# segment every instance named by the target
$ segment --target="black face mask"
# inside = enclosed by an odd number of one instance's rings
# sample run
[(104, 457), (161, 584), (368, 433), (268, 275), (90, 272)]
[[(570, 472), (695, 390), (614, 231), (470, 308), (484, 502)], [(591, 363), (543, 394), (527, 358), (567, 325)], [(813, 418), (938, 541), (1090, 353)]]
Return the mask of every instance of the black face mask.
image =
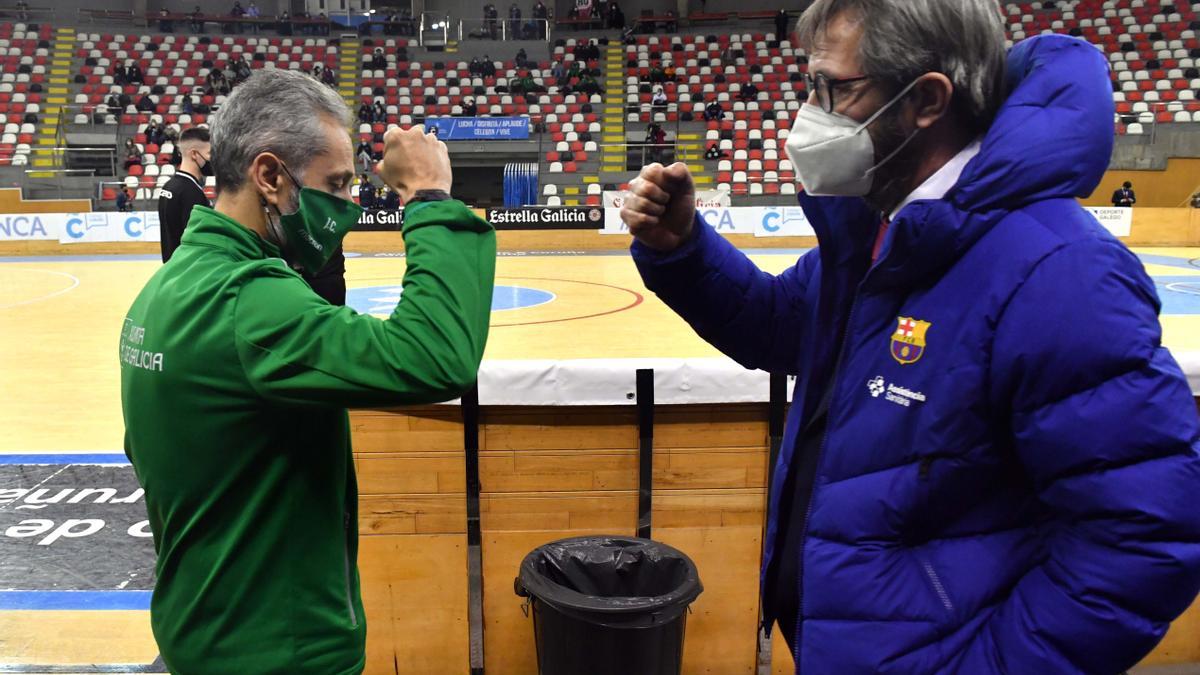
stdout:
[(206, 177), (214, 175), (211, 159), (207, 159), (203, 165), (199, 167), (201, 175)]

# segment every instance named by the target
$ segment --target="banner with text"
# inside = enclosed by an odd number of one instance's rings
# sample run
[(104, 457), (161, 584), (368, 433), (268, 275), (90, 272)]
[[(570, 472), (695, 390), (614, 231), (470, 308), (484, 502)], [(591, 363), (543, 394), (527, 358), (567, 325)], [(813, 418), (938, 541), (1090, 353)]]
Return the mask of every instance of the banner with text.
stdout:
[(523, 140), (529, 138), (529, 117), (444, 117), (426, 119), (425, 126), (427, 131), (435, 131), (439, 139), (444, 141), (457, 140)]
[(1116, 237), (1127, 237), (1131, 235), (1132, 217), (1133, 208), (1127, 207), (1084, 207), (1107, 229)]
[(54, 213), (0, 215), (0, 241), (13, 241), (56, 240), (62, 243), (159, 242), (159, 217), (156, 211), (126, 212)]
[[(698, 190), (696, 194), (696, 202), (697, 208), (727, 208), (731, 205), (729, 192), (714, 190)], [(624, 204), (624, 198), (627, 191), (603, 191), (602, 196), (602, 205), (606, 208), (613, 208), (620, 209)]]
[[(749, 234), (759, 237), (794, 236), (816, 236), (800, 206), (772, 206), (770, 207), (698, 207), (698, 214), (720, 234)], [(606, 207), (603, 234), (628, 234), (628, 228), (620, 218), (620, 209)]]

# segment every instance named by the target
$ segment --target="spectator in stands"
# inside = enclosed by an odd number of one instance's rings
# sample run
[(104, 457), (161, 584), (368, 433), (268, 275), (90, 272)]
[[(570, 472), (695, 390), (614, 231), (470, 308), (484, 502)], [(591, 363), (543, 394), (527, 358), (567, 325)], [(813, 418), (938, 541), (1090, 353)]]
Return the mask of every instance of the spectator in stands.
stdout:
[(522, 69), (527, 68), (531, 65), (524, 48), (521, 48), (517, 53), (514, 60), (517, 68)]
[(548, 17), (548, 11), (546, 6), (542, 0), (537, 0), (531, 11), (531, 15), (534, 20), (535, 25), (534, 27), (537, 39), (543, 40), (546, 39), (546, 33)]
[(477, 116), (477, 106), (473, 98), (468, 97), (465, 100), (463, 107), (463, 116), (468, 117), (473, 117)]
[(150, 94), (143, 94), (138, 100), (136, 106), (135, 106), (138, 111), (144, 113), (150, 113), (154, 112), (156, 105)]
[(373, 52), (371, 63), (371, 70), (386, 70), (387, 66), (387, 60), (383, 50), (381, 47), (376, 47)]
[(383, 123), (387, 123), (387, 114), (383, 99), (381, 98), (377, 98), (374, 103), (373, 110), (372, 110), (374, 122)]
[(738, 95), (740, 100), (747, 102), (756, 100), (759, 93), (757, 86), (752, 82), (743, 83)]
[(373, 110), (372, 106), (368, 102), (364, 101), (360, 104), (357, 117), (361, 123), (370, 123), (374, 121)]
[(497, 70), (494, 62), (490, 57), (490, 55), (485, 54), (482, 66), (482, 73), (484, 77), (493, 78), (496, 76)]
[(509, 39), (522, 39), (523, 33), (521, 23), (522, 14), (518, 4), (514, 1), (508, 10), (509, 22), (508, 35)]
[(329, 35), (330, 29), (329, 20), (324, 12), (319, 12), (317, 19), (318, 20), (317, 29), (321, 35)]
[(18, 18), (22, 21), (29, 21), (29, 12), (30, 6), (26, 0), (18, 0), (15, 4), (17, 11)]
[(521, 71), (520, 76), (509, 82), (509, 89), (511, 93), (518, 94), (537, 93), (545, 89), (537, 84), (536, 81), (528, 71)]
[(127, 62), (126, 75), (128, 82), (132, 84), (140, 85), (144, 84), (144, 75), (140, 65), (136, 62), (131, 60)]
[(194, 114), (195, 110), (194, 97), (189, 94), (187, 95), (183, 95), (181, 99), (181, 110), (183, 114), (190, 115)]
[(240, 54), (235, 61), (231, 61), (228, 68), (234, 75), (233, 87), (249, 78), (251, 75), (251, 68), (244, 55)]
[(196, 5), (193, 11), (189, 15), (189, 27), (193, 33), (201, 34), (204, 33), (204, 15), (199, 5)]
[(560, 89), (565, 86), (568, 82), (567, 72), (562, 60), (555, 60), (551, 67), (551, 76), (554, 78), (556, 86)]
[(723, 119), (725, 113), (719, 101), (714, 97), (709, 101), (704, 110), (704, 119), (707, 121), (719, 121)]
[(173, 32), (173, 23), (170, 18), (171, 14), (167, 8), (161, 7), (159, 14), (159, 30), (165, 33), (169, 33)]
[(677, 69), (671, 61), (665, 64), (663, 71), (665, 82), (677, 82)]
[(105, 104), (108, 109), (108, 112), (117, 113), (123, 110), (123, 107), (120, 103), (117, 93), (110, 93), (105, 100)]
[(566, 75), (568, 83), (578, 78), (582, 78), (585, 73), (585, 71), (582, 60), (578, 59), (572, 61)]
[(157, 206), (160, 224), (160, 246), (163, 263), (167, 262), (178, 247), (194, 207), (199, 206), (209, 207), (210, 203), (204, 191), (204, 180), (213, 174), (209, 130), (204, 127), (191, 127), (181, 133), (176, 149), (179, 155), (178, 170), (162, 187)]
[(601, 90), (599, 83), (595, 79), (590, 72), (585, 71), (576, 86), (576, 90), (589, 95), (598, 95)]
[(486, 32), (489, 38), (495, 40), (498, 36), (498, 11), (494, 4), (490, 2), (483, 7), (484, 24)]
[(361, 139), (356, 151), (356, 157), (360, 164), (364, 173), (370, 172), (374, 164), (374, 160), (371, 145), (365, 138)]
[(657, 84), (663, 83), (666, 79), (666, 75), (664, 69), (657, 63), (651, 67), (647, 77), (650, 83)]
[(254, 19), (250, 24), (251, 30), (256, 34), (259, 32), (260, 26), (257, 20), (261, 15), (260, 11), (255, 2), (251, 1), (246, 9), (245, 18)]
[(661, 112), (665, 113), (667, 109), (667, 97), (662, 86), (656, 86), (652, 95), (651, 102), (652, 110), (655, 112)]
[(124, 148), (125, 158), (124, 165), (127, 172), (131, 166), (142, 164), (142, 155), (141, 151), (133, 138), (127, 138)]
[(219, 68), (213, 67), (208, 72), (205, 79), (206, 83), (206, 94), (212, 96), (229, 94), (231, 87), (223, 71)]
[(285, 10), (278, 16), (277, 29), (281, 35), (289, 36), (293, 34), (294, 29), (290, 12)]
[(145, 128), (144, 133), (149, 143), (160, 146), (165, 142), (166, 137), (163, 125), (159, 120), (152, 119)]
[(376, 200), (376, 189), (371, 180), (369, 173), (364, 172), (360, 177), (359, 192), (359, 204), (365, 210), (373, 210), (377, 207)]
[(780, 8), (774, 17), (775, 31), (775, 39), (778, 41), (783, 41), (787, 39), (787, 31), (790, 20), (790, 17), (786, 9)]
[(626, 28), (626, 19), (624, 14), (616, 0), (610, 0), (609, 7), (609, 12), (607, 20), (607, 25), (610, 29), (623, 30)]
[(384, 210), (395, 211), (399, 209), (401, 205), (399, 193), (390, 187), (385, 186), (383, 189), (384, 193), (384, 197), (382, 203), (382, 207)]
[(321, 81), (325, 84), (336, 89), (336, 82), (333, 70), (327, 67), (322, 69), (321, 74)]
[(1121, 672), (1146, 656), (1200, 591), (1200, 511), (1190, 497), (1200, 492), (1200, 426), (1188, 380), (1162, 342), (1157, 293), (1144, 265), (1077, 203), (1101, 182), (1113, 148), (1112, 80), (1106, 56), (1085, 42), (1065, 35), (1034, 35), (1005, 51), (1004, 25), (993, 0), (817, 0), (799, 20), (797, 45), (808, 53), (809, 97), (797, 114), (784, 148), (805, 191), (798, 199), (820, 245), (781, 274), (766, 273), (696, 215), (693, 181), (685, 165), (649, 166), (633, 184), (621, 216), (636, 239), (632, 254), (646, 284), (711, 343), (747, 368), (799, 375), (771, 492), (763, 560), (762, 609), (807, 673), (962, 673)]
[(725, 151), (721, 150), (717, 141), (713, 141), (709, 145), (705, 153), (705, 159), (710, 160), (720, 160), (728, 155)]
[(118, 86), (124, 86), (129, 84), (127, 69), (126, 67), (118, 62), (114, 65), (112, 75), (114, 84)]
[[(234, 4), (230, 12), (230, 16), (237, 19), (240, 19), (245, 16), (245, 10), (241, 5), (239, 0), (235, 0)], [(243, 27), (240, 21), (226, 24), (226, 31), (228, 32), (231, 28), (240, 34), (243, 30)]]
[(115, 199), (116, 208), (118, 212), (131, 212), (133, 209), (133, 195), (127, 187), (121, 186), (117, 191)]
[(1132, 188), (1132, 183), (1126, 180), (1119, 189), (1115, 190), (1112, 196), (1112, 203), (1114, 207), (1132, 207), (1136, 202), (1136, 196)]

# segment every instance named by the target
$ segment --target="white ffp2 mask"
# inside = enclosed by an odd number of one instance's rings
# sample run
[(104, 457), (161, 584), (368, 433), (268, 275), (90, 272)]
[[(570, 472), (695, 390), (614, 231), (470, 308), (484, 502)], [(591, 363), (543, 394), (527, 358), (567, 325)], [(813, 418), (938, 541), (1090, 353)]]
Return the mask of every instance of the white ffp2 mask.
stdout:
[(808, 194), (819, 196), (864, 196), (870, 192), (875, 172), (907, 145), (918, 131), (912, 133), (892, 152), (875, 165), (873, 141), (865, 129), (914, 86), (917, 80), (913, 81), (862, 123), (842, 114), (826, 112), (818, 106), (802, 103), (785, 144), (785, 151), (796, 173), (797, 180)]

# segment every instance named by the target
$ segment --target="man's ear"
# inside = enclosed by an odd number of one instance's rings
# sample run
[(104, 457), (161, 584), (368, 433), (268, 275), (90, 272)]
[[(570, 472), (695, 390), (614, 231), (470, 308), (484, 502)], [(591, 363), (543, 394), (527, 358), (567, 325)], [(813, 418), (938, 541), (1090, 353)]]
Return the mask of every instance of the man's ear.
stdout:
[(256, 191), (270, 204), (279, 208), (284, 195), (281, 190), (283, 178), (280, 159), (271, 152), (264, 152), (256, 156), (252, 161), (248, 170), (249, 181)]
[(923, 75), (919, 78), (908, 96), (911, 104), (915, 106), (915, 124), (918, 129), (924, 129), (931, 126), (949, 112), (954, 91), (953, 83), (943, 73), (931, 72)]

